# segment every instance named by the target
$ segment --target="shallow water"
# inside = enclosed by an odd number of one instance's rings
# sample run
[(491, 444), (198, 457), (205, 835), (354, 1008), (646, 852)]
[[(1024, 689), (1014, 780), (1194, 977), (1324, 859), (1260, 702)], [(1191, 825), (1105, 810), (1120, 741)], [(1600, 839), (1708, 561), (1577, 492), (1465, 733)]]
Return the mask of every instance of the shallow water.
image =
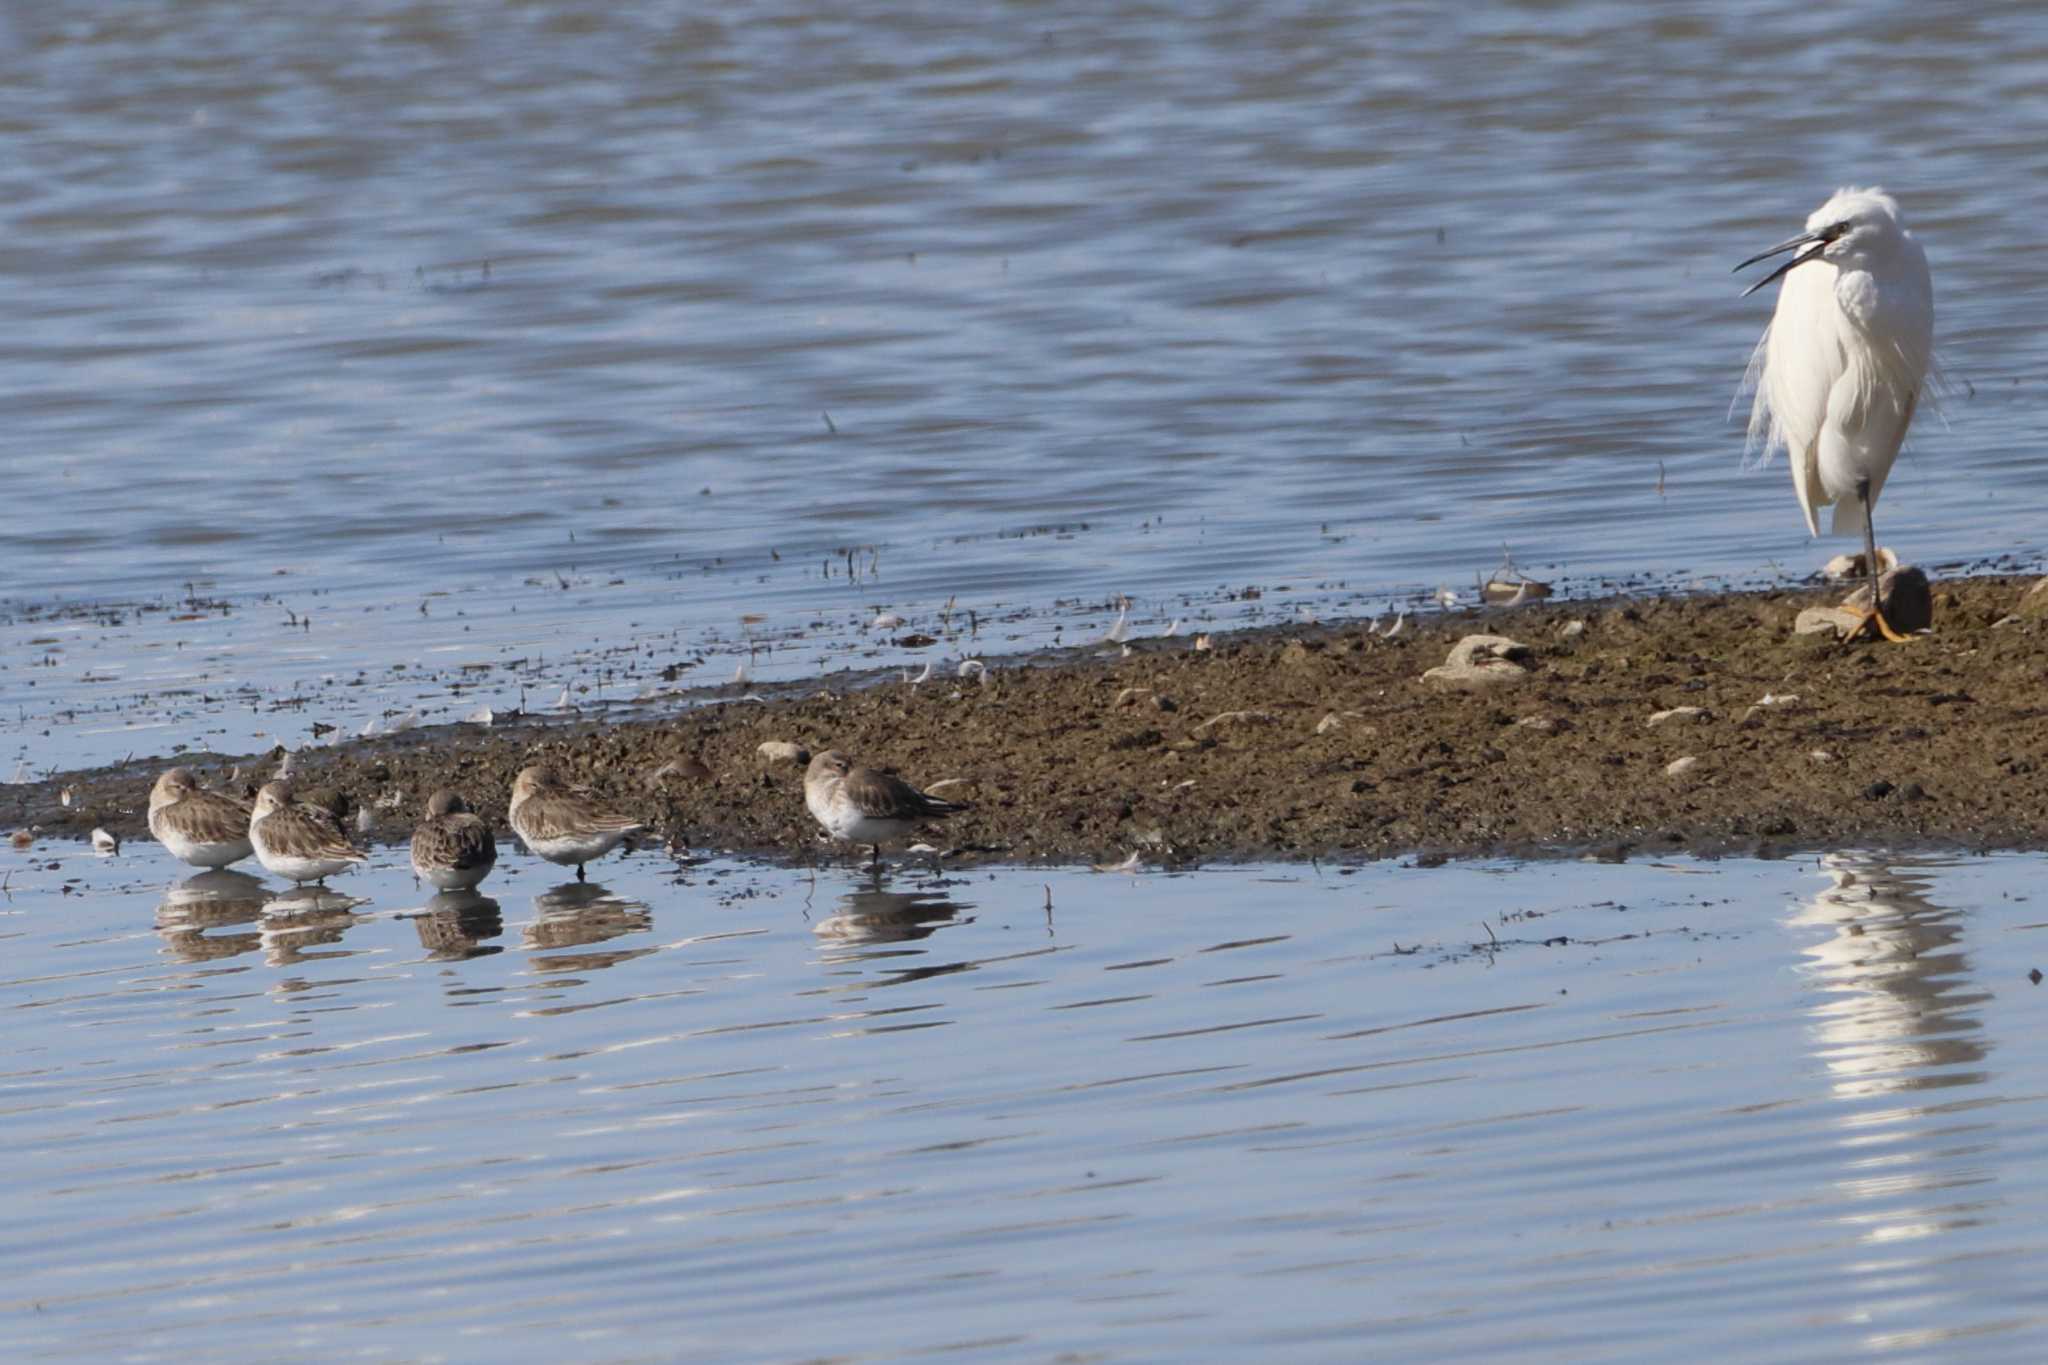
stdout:
[(1410, 1358), (2038, 1358), (2045, 1334), (2048, 995), (2026, 973), (2044, 959), (2039, 857), (1761, 862), (1228, 868), (1167, 877), (1020, 870), (953, 876), (673, 863), (649, 852), (596, 865), (600, 889), (509, 851), (484, 900), (424, 902), (392, 849), (322, 899), (219, 874), (180, 887), (154, 846), (101, 860), (61, 844), (5, 856), (10, 1062), (0, 1083), (11, 1160), (0, 1259), (0, 1350), (12, 1359), (142, 1358), (876, 1358), (1333, 1359), (1373, 1349)]
[[(1748, 4), (1681, 18), (1601, 3), (1484, 8), (1052, 6), (984, 13), (909, 0), (853, 7), (376, 3), (328, 9), (88, 0), (1, 17), (0, 300), (12, 324), (0, 355), (11, 516), (0, 519), (0, 767), (41, 771), (191, 745), (239, 750), (365, 724), (617, 694), (618, 650), (691, 683), (988, 654), (1101, 633), (1128, 595), (1134, 630), (1362, 611), (1471, 581), (1510, 545), (1520, 566), (1582, 591), (1619, 576), (1683, 583), (1802, 578), (1835, 547), (1808, 545), (1781, 468), (1743, 475), (1728, 400), (1769, 309), (1727, 273), (1848, 179), (1889, 183), (1931, 249), (1952, 394), (1889, 484), (1879, 525), (1920, 564), (2040, 555), (2042, 344), (2030, 272), (2048, 184), (2048, 20), (2027, 10), (1975, 17), (1902, 3)], [(885, 606), (945, 643), (918, 650), (859, 628)], [(934, 628), (949, 599), (978, 626)]]

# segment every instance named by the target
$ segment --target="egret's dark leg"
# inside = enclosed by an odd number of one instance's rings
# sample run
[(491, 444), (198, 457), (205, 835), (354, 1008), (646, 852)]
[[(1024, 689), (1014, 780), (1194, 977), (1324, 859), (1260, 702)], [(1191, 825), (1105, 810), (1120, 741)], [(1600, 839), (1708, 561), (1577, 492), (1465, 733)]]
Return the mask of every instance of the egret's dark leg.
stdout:
[(577, 869), (577, 879), (580, 884), (586, 880), (585, 866), (579, 863)]
[(1881, 574), (1874, 528), (1874, 511), (1870, 494), (1870, 480), (1866, 477), (1858, 480), (1857, 495), (1862, 503), (1865, 521), (1866, 565), (1871, 595), (1870, 616), (1882, 637), (1897, 644), (1907, 642), (1909, 637), (1901, 635), (1892, 628), (1882, 613)]

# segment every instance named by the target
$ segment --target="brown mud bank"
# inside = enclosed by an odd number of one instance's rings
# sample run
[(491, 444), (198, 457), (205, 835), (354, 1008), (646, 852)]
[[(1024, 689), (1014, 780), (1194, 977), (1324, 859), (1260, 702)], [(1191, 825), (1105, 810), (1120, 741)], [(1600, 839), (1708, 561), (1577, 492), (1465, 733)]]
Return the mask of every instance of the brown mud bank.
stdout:
[[(1170, 863), (1217, 858), (1656, 851), (1782, 851), (1850, 845), (1943, 843), (1972, 848), (2048, 845), (2048, 618), (2029, 578), (1983, 577), (1936, 583), (1934, 633), (1908, 644), (1851, 643), (1791, 631), (1800, 608), (1839, 599), (1821, 589), (1524, 605), (1408, 621), (1390, 638), (1363, 623), (1218, 636), (1207, 650), (1185, 636), (1149, 640), (971, 675), (801, 689), (768, 700), (709, 703), (661, 718), (444, 727), (302, 751), (292, 761), (303, 792), (352, 818), (367, 807), (373, 840), (404, 838), (433, 788), (453, 785), (501, 829), (515, 770), (542, 754), (689, 848), (818, 857), (822, 846), (802, 803), (800, 766), (763, 754), (772, 741), (843, 750), (974, 803), (932, 837), (962, 858)], [(0, 822), (46, 835), (83, 837), (99, 825), (128, 840), (144, 838), (147, 786), (168, 758), (0, 790)], [(1465, 691), (1422, 676), (1472, 633), (1508, 636), (1529, 648), (1504, 681)], [(268, 774), (272, 756), (177, 756), (218, 780)]]

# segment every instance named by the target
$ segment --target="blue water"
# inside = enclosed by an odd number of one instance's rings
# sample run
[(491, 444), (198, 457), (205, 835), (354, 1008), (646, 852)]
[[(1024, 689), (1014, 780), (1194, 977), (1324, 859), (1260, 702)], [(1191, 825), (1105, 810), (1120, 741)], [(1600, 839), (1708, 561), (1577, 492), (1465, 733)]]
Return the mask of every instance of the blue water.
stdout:
[(2036, 1359), (2044, 1345), (2048, 994), (2026, 975), (2042, 957), (2039, 858), (1344, 868), (1235, 868), (1173, 876), (1011, 871), (952, 876), (768, 870), (717, 859), (682, 869), (648, 852), (594, 866), (598, 887), (557, 886), (559, 870), (510, 852), (480, 902), (425, 901), (393, 851), (317, 899), (219, 873), (183, 886), (154, 846), (106, 859), (58, 844), (9, 858), (1, 1007), (13, 1020), (0, 1097), (10, 1156), (0, 1262), (0, 1350), (11, 1359), (655, 1358), (1296, 1359)]
[[(15, 13), (0, 31), (0, 181), (6, 484), (18, 514), (0, 520), (7, 766), (58, 767), (172, 745), (305, 743), (310, 715), (266, 723), (211, 695), (245, 687), (258, 711), (333, 677), (524, 657), (545, 692), (592, 679), (599, 642), (698, 660), (694, 681), (805, 676), (853, 662), (918, 662), (857, 629), (884, 607), (928, 628), (943, 603), (1013, 622), (945, 652), (996, 655), (1104, 628), (1124, 595), (1144, 628), (1352, 611), (1471, 582), (1501, 558), (1581, 592), (1620, 576), (1676, 585), (1803, 578), (1837, 547), (1809, 545), (1782, 466), (1745, 475), (1730, 398), (1770, 306), (1727, 273), (1848, 180), (1888, 184), (1930, 250), (1950, 392), (1887, 487), (1880, 528), (1914, 562), (2040, 561), (2042, 348), (2029, 263), (2048, 188), (2047, 20), (1889, 4), (1747, 5), (1684, 18), (1607, 4), (1400, 8), (1057, 6), (985, 14), (914, 2), (844, 7), (368, 4), (342, 15), (290, 6), (85, 4)], [(461, 701), (399, 681), (368, 703), (350, 695), (325, 719), (353, 730), (385, 709), (452, 720)], [(161, 604), (160, 615), (54, 633), (22, 612), (94, 602)], [(165, 623), (192, 596), (230, 608)], [(1255, 613), (1224, 591), (1262, 587)]]

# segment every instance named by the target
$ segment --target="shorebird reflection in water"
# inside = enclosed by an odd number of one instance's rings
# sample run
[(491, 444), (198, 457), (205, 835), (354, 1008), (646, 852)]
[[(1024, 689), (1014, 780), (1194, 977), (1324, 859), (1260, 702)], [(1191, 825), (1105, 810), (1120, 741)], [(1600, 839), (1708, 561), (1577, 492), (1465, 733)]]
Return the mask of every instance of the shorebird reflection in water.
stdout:
[(940, 928), (956, 922), (964, 906), (939, 891), (892, 892), (878, 888), (861, 888), (841, 895), (834, 913), (813, 925), (813, 933), (820, 938), (846, 943), (904, 942), (928, 937)]
[(225, 869), (197, 873), (171, 886), (156, 911), (156, 929), (164, 943), (163, 952), (185, 963), (224, 959), (252, 951), (262, 946), (259, 932), (227, 933), (210, 932), (259, 922), (270, 892), (257, 877)]
[(498, 901), (473, 890), (462, 889), (438, 892), (410, 917), (422, 947), (429, 950), (429, 960), (444, 961), (481, 957), (503, 952), (502, 946), (486, 946), (484, 941), (499, 937), (504, 931), (502, 908)]
[(549, 951), (603, 943), (627, 935), (651, 932), (653, 924), (652, 910), (645, 902), (623, 898), (600, 884), (574, 881), (557, 886), (534, 897), (535, 918), (521, 933), (526, 948), (548, 952), (529, 959), (536, 972), (587, 972), (604, 968), (657, 951), (653, 946), (580, 953)]

